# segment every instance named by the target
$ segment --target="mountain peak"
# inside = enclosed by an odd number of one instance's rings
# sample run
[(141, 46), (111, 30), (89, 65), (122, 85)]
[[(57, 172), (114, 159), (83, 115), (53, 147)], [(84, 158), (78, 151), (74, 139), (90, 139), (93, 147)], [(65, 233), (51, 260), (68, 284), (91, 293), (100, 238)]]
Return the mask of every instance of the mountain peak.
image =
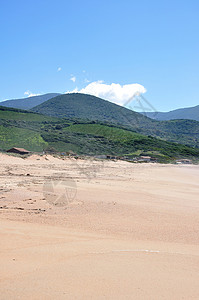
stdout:
[(20, 99), (5, 100), (5, 101), (0, 102), (1, 107), (2, 106), (15, 108), (22, 109), (30, 109), (50, 99), (59, 95), (61, 95), (58, 93), (46, 93), (48, 94), (33, 96)]

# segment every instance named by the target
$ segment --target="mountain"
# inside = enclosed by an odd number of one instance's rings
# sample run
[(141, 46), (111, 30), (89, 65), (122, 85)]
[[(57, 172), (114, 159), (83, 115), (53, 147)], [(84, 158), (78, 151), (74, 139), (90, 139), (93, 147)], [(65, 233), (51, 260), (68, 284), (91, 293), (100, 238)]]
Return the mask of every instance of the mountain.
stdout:
[(177, 109), (172, 111), (166, 112), (159, 112), (155, 113), (149, 112), (144, 113), (144, 115), (157, 120), (166, 120), (183, 119), (187, 119), (199, 121), (199, 105), (198, 105), (194, 107), (193, 107)]
[(73, 118), (94, 121), (111, 123), (125, 127), (127, 129), (133, 130), (141, 134), (148, 135), (170, 141), (199, 147), (199, 122), (192, 120), (159, 121), (151, 119), (131, 110), (94, 96), (77, 93), (69, 94), (60, 95), (45, 102), (40, 105), (33, 108), (32, 111), (46, 115), (62, 118)]
[(59, 95), (61, 94), (55, 93), (49, 93), (47, 94), (36, 96), (25, 98), (20, 99), (8, 100), (1, 102), (0, 103), (1, 106), (16, 108), (23, 109), (30, 109), (50, 99)]
[(104, 121), (126, 125), (132, 125), (136, 126), (138, 122), (151, 122), (151, 120), (142, 115), (138, 113), (121, 106), (115, 104), (97, 97), (90, 95), (78, 93), (73, 93), (67, 94), (60, 95), (45, 102), (31, 109), (31, 111), (46, 115), (62, 118), (74, 118), (83, 119), (96, 120), (104, 122)]
[(199, 149), (186, 146), (143, 135), (133, 131), (125, 129), (117, 125), (104, 123), (95, 121), (88, 121), (68, 119), (63, 119), (41, 115), (39, 114), (12, 108), (0, 107), (0, 150), (4, 151), (10, 148), (15, 147), (24, 148), (33, 151), (39, 152), (46, 150), (65, 152), (71, 150), (79, 154), (92, 155), (101, 154), (116, 155), (132, 157), (143, 155), (150, 155), (156, 157), (159, 162), (171, 162), (177, 158), (189, 158), (199, 161)]

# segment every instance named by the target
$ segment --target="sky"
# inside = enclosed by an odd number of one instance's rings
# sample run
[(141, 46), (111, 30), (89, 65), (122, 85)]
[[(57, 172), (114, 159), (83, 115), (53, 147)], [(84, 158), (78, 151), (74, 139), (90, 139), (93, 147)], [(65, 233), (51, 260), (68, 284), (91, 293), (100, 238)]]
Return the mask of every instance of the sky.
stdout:
[(0, 0), (0, 101), (26, 97), (33, 95), (55, 92), (63, 93), (70, 92), (83, 92), (93, 94), (121, 105), (136, 92), (142, 93), (149, 103), (158, 111), (167, 111), (178, 108), (199, 105), (199, 1), (169, 0), (165, 1), (153, 0), (128, 1), (124, 0), (78, 1), (50, 1)]

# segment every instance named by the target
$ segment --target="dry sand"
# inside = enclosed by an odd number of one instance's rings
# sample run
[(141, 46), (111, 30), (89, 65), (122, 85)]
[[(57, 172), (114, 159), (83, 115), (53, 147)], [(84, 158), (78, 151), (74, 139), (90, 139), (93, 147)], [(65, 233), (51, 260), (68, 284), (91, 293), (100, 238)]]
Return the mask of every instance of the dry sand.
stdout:
[[(144, 164), (132, 164), (124, 162), (108, 162), (68, 159), (60, 159), (49, 156), (40, 157), (35, 155), (25, 159), (0, 154), (0, 253), (0, 299), (97, 299), (199, 299), (199, 166)], [(50, 190), (53, 186), (55, 194)]]

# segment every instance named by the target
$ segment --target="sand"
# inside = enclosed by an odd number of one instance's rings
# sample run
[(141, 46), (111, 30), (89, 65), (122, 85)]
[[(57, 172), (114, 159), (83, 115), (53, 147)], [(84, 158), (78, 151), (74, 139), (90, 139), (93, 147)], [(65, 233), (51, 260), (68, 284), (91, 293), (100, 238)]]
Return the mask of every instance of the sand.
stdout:
[(41, 156), (35, 155), (25, 159), (4, 154), (0, 154), (0, 268), (0, 299), (133, 299), (199, 299), (199, 166), (185, 165), (135, 164), (119, 161), (98, 161), (67, 159), (60, 159), (49, 156)]

